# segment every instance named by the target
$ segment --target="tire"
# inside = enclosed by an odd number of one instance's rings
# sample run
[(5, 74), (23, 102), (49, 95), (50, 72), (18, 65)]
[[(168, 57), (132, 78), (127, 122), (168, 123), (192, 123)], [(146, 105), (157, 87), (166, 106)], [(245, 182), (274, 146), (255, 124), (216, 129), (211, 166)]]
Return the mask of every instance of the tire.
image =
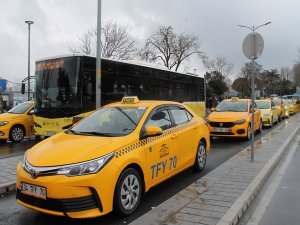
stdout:
[[(274, 127), (273, 126), (273, 118), (272, 116), (270, 123), (270, 128)], [(278, 119), (277, 120), (278, 122)]]
[(275, 123), (278, 124), (279, 122), (278, 115)]
[(251, 130), (251, 124), (249, 124), (247, 128), (247, 134), (246, 139), (247, 141), (251, 140), (252, 133)]
[(262, 119), (260, 122), (259, 129), (258, 128), (257, 132), (259, 135), (262, 131), (262, 127), (264, 125), (262, 123)]
[(199, 172), (203, 170), (204, 170), (206, 163), (206, 157), (207, 159), (206, 150), (206, 144), (202, 141), (200, 141), (197, 149), (195, 162), (193, 168), (193, 169), (195, 172)]
[(137, 208), (141, 200), (142, 193), (143, 191), (143, 187), (140, 175), (135, 168), (129, 168), (122, 172), (120, 176), (116, 186), (114, 197), (114, 208), (119, 215), (124, 216), (128, 216), (132, 214)]
[(17, 143), (23, 140), (24, 136), (25, 136), (25, 132), (23, 128), (24, 127), (22, 127), (18, 125), (12, 127), (9, 133), (9, 137), (12, 142)]

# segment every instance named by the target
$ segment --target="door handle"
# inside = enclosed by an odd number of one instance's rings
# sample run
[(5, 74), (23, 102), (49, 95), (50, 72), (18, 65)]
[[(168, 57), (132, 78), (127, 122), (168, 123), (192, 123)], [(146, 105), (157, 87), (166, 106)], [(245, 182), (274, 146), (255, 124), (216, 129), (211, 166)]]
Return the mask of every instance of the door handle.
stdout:
[(173, 134), (171, 137), (171, 139), (175, 139), (179, 137), (178, 136), (177, 134)]

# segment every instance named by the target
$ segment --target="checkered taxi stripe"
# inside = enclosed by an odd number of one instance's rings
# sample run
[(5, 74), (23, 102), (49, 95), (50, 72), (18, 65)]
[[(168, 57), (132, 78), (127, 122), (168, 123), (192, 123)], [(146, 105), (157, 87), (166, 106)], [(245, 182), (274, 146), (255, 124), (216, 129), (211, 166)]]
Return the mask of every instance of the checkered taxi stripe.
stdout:
[(190, 127), (195, 125), (199, 122), (195, 121), (193, 122), (191, 122), (174, 127), (164, 131), (162, 135), (154, 137), (150, 137), (146, 139), (140, 141), (134, 142), (121, 148), (116, 150), (115, 153), (115, 157), (117, 158), (122, 156), (130, 152), (139, 148), (140, 147), (150, 143), (157, 140), (173, 134)]

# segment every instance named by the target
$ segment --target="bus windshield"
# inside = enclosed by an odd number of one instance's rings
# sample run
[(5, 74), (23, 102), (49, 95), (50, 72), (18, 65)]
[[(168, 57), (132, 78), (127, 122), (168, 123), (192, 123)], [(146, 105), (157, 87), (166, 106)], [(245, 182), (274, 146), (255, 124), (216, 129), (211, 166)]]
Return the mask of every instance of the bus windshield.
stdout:
[(37, 89), (36, 98), (36, 105), (37, 113), (44, 110), (55, 109), (59, 109), (66, 114), (80, 108), (80, 101), (76, 97), (77, 92), (78, 66), (78, 57), (63, 58), (55, 59), (37, 62), (36, 67), (36, 91)]

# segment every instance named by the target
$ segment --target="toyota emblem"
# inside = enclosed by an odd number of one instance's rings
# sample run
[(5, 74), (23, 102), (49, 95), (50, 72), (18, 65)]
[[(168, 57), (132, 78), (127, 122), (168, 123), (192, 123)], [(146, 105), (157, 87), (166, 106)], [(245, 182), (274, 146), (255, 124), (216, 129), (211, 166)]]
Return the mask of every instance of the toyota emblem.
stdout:
[(34, 179), (37, 178), (40, 172), (33, 169), (30, 169), (29, 172), (30, 176)]

